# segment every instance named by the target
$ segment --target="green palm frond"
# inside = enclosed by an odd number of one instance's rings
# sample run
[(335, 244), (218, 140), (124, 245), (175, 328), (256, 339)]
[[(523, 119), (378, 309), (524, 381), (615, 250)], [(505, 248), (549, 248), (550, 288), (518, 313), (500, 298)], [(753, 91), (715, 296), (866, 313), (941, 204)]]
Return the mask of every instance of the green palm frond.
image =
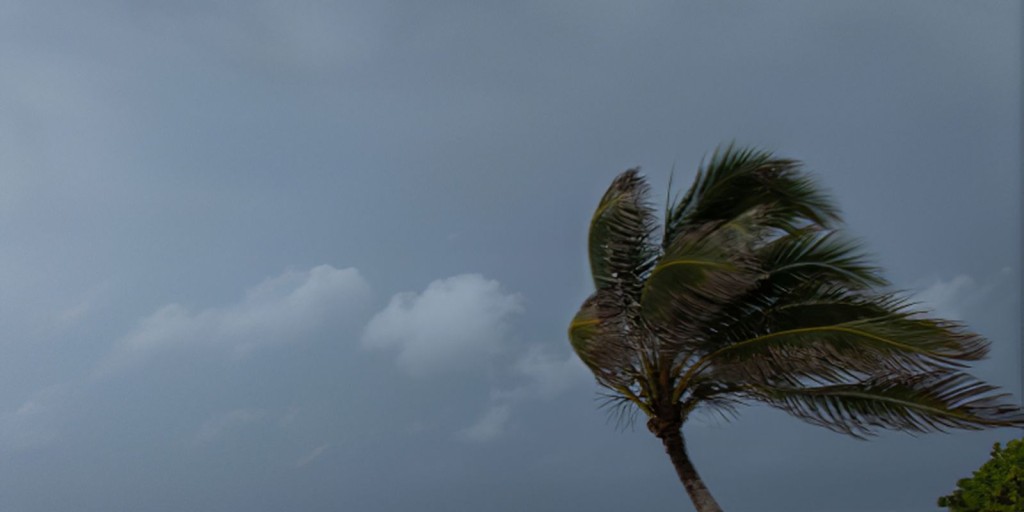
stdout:
[(589, 233), (589, 259), (595, 287), (599, 290), (613, 288), (624, 294), (623, 298), (636, 300), (644, 277), (656, 255), (656, 246), (649, 241), (656, 228), (657, 222), (648, 201), (649, 187), (637, 169), (631, 169), (619, 175), (613, 182), (601, 200), (592, 218)]
[(758, 206), (771, 214), (765, 217), (763, 226), (793, 231), (807, 224), (828, 227), (839, 220), (838, 212), (827, 195), (822, 192), (808, 176), (800, 172), (800, 163), (793, 160), (775, 158), (771, 153), (753, 149), (738, 149), (731, 145), (723, 149), (716, 149), (708, 164), (699, 171), (693, 185), (678, 203), (667, 209), (663, 244), (666, 248), (678, 235), (689, 227), (711, 221), (731, 219)]
[(774, 287), (786, 290), (800, 282), (809, 280), (839, 284), (852, 289), (863, 289), (888, 285), (887, 280), (881, 276), (879, 268), (869, 262), (867, 256), (861, 251), (858, 243), (844, 238), (839, 233), (832, 231), (823, 232), (815, 229), (806, 229), (776, 239), (758, 249), (758, 255), (767, 275), (766, 281)]
[(699, 329), (756, 284), (760, 276), (760, 272), (752, 256), (747, 235), (753, 222), (742, 222), (742, 217), (727, 223), (709, 223), (699, 230), (691, 230), (679, 236), (654, 265), (643, 287), (640, 301), (642, 314), (649, 326), (659, 333), (662, 348), (675, 347), (694, 352), (693, 342), (700, 337)]
[[(883, 315), (901, 308), (903, 304), (880, 293), (867, 300), (859, 296), (860, 292), (888, 284), (877, 268), (867, 262), (866, 256), (859, 252), (856, 244), (843, 239), (835, 232), (805, 229), (777, 239), (755, 249), (754, 257), (761, 270), (757, 284), (722, 308), (716, 318), (697, 329), (714, 330), (718, 335), (702, 340), (701, 349), (706, 352), (712, 352), (726, 345), (769, 329), (768, 323), (774, 318), (793, 317), (798, 312), (785, 309), (798, 305), (814, 308), (799, 316), (809, 319), (823, 315), (835, 318), (835, 322), (845, 322), (868, 314)], [(864, 310), (870, 305), (875, 309), (869, 311)], [(778, 331), (780, 325), (771, 327)], [(855, 315), (852, 308), (859, 310)]]
[(738, 414), (739, 407), (744, 404), (743, 387), (737, 384), (725, 382), (718, 380), (705, 380), (690, 387), (688, 395), (681, 403), (681, 413), (684, 418), (688, 416), (695, 410), (709, 411), (724, 420), (734, 419)]
[(679, 382), (679, 386), (688, 386), (688, 380), (703, 371), (717, 372), (743, 382), (769, 383), (797, 379), (837, 382), (858, 374), (898, 373), (907, 374), (962, 367), (965, 361), (978, 360), (986, 354), (987, 344), (983, 338), (967, 331), (957, 323), (919, 317), (913, 311), (886, 307), (900, 302), (884, 298), (874, 301), (868, 298), (838, 296), (831, 302), (823, 300), (791, 305), (762, 319), (757, 334), (727, 345), (703, 358)]
[(918, 432), (942, 431), (955, 428), (966, 429), (1019, 426), (1024, 420), (1018, 407), (1005, 404), (1006, 394), (992, 394), (998, 389), (959, 372), (939, 372), (930, 374), (882, 378), (851, 384), (807, 388), (751, 387), (747, 390), (751, 397), (777, 407), (811, 423), (857, 437), (872, 435), (881, 428)]
[(639, 365), (636, 360), (637, 348), (631, 336), (623, 335), (623, 319), (620, 310), (616, 307), (607, 303), (615, 298), (607, 299), (608, 294), (598, 291), (586, 300), (571, 322), (568, 333), (571, 345), (576, 354), (594, 374), (599, 383), (610, 388), (629, 386), (640, 372)]

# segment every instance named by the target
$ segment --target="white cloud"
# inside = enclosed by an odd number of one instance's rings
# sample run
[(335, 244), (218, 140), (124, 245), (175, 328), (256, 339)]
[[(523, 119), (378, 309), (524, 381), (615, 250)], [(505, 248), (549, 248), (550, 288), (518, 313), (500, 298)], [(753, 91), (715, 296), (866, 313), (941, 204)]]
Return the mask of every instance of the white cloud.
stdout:
[(575, 355), (570, 354), (566, 357), (552, 355), (542, 346), (533, 346), (511, 366), (511, 370), (519, 379), (519, 384), (509, 389), (492, 389), (490, 404), (484, 413), (474, 424), (459, 432), (459, 437), (474, 442), (487, 442), (498, 438), (504, 433), (506, 424), (510, 421), (514, 410), (538, 399), (545, 400), (553, 400), (573, 386), (592, 381), (591, 373)]
[(363, 337), (363, 346), (376, 349), (398, 349), (397, 364), (411, 374), (421, 375), (442, 369), (452, 369), (478, 363), (497, 353), (506, 334), (508, 317), (523, 310), (519, 295), (503, 293), (499, 283), (476, 274), (464, 274), (432, 282), (422, 293), (405, 292), (393, 296), (388, 306), (373, 317), (366, 327)]
[(196, 436), (196, 440), (201, 443), (208, 443), (213, 441), (225, 433), (266, 417), (266, 411), (257, 409), (237, 409), (214, 415), (202, 424)]
[(503, 433), (511, 416), (511, 410), (510, 406), (506, 404), (491, 406), (479, 419), (476, 423), (460, 432), (461, 437), (472, 442), (485, 442), (493, 440)]
[(543, 398), (553, 398), (575, 384), (592, 381), (592, 375), (583, 363), (575, 355), (570, 353), (567, 357), (562, 358), (551, 355), (540, 346), (534, 346), (529, 349), (525, 356), (518, 360), (515, 366), (515, 370), (529, 379), (522, 389), (529, 392), (538, 394)]
[(963, 303), (965, 296), (977, 287), (977, 283), (971, 276), (963, 274), (948, 280), (935, 280), (920, 292), (916, 293), (914, 297), (921, 305), (926, 307), (936, 316), (950, 319), (961, 320)]
[[(422, 293), (407, 292), (394, 295), (389, 304), (372, 318), (364, 331), (363, 345), (371, 349), (392, 349), (397, 351), (397, 365), (409, 373), (420, 376), (444, 370), (450, 371), (477, 366), (486, 361), (509, 361), (505, 357), (490, 359), (500, 352), (508, 353), (513, 347), (504, 345), (509, 335), (509, 318), (522, 311), (522, 298), (518, 295), (503, 292), (499, 283), (476, 274), (464, 274), (431, 282)], [(485, 411), (469, 426), (456, 432), (457, 437), (463, 440), (478, 443), (493, 441), (503, 435), (515, 409), (522, 402), (538, 398), (550, 400), (576, 383), (585, 382), (589, 373), (574, 356), (563, 357), (552, 355), (540, 345), (529, 348), (500, 372), (514, 378), (516, 383), (508, 390), (491, 390), (491, 400)], [(422, 422), (410, 428), (423, 428)]]
[(237, 356), (262, 346), (288, 343), (315, 333), (326, 324), (354, 316), (367, 301), (370, 287), (355, 268), (337, 269), (325, 264), (305, 271), (288, 271), (281, 275), (267, 280), (248, 291), (240, 302), (221, 308), (210, 308), (195, 313), (180, 304), (166, 305), (142, 320), (132, 332), (118, 341), (114, 349), (99, 365), (96, 373), (104, 374), (124, 367), (142, 363), (160, 352), (187, 347), (222, 348)]
[(954, 320), (964, 320), (969, 315), (971, 310), (988, 300), (994, 290), (1012, 276), (1012, 268), (1002, 268), (997, 275), (979, 282), (971, 276), (966, 274), (957, 275), (948, 280), (934, 279), (924, 284), (921, 291), (914, 294), (913, 299), (929, 310), (933, 316)]

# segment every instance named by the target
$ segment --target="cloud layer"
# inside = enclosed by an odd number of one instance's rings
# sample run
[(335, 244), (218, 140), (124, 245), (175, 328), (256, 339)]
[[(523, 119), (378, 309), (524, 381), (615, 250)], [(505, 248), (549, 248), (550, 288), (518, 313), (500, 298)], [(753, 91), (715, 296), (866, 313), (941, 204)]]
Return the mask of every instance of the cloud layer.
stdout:
[(224, 349), (234, 356), (241, 356), (258, 347), (290, 343), (316, 332), (326, 324), (352, 317), (367, 301), (371, 288), (355, 268), (337, 269), (329, 265), (321, 265), (306, 271), (290, 270), (279, 276), (268, 279), (247, 291), (241, 301), (226, 307), (205, 309), (194, 313), (180, 304), (168, 304), (140, 321), (133, 331), (118, 341), (114, 349), (98, 366), (97, 372), (102, 374), (144, 362), (159, 353), (183, 349)]
[[(5, 245), (0, 253), (0, 456), (0, 511), (216, 510), (247, 511), (528, 510), (532, 512), (686, 507), (686, 498), (658, 442), (642, 426), (618, 433), (598, 404), (593, 377), (571, 356), (564, 325), (590, 291), (585, 234), (595, 206), (615, 172), (644, 164), (657, 205), (691, 180), (703, 154), (731, 139), (804, 160), (834, 194), (854, 236), (864, 239), (898, 289), (924, 289), (941, 277), (927, 300), (992, 340), (992, 359), (972, 369), (1016, 390), (1020, 369), (1019, 127), (1019, 79), (1020, 3), (990, 3), (982, 9), (947, 0), (939, 10), (903, 1), (880, 8), (833, 4), (561, 2), (296, 2), (283, 7), (267, 0), (187, 2), (89, 2), (9, 0), (0, 3), (0, 169), (0, 221)], [(751, 407), (732, 425), (690, 424), (686, 433), (692, 457), (726, 510), (922, 511), (979, 463), (1003, 431), (856, 442)], [(1006, 265), (1014, 274), (986, 293), (992, 272)], [(677, 190), (665, 190), (674, 161)], [(793, 482), (808, 482), (811, 491), (794, 493)]]

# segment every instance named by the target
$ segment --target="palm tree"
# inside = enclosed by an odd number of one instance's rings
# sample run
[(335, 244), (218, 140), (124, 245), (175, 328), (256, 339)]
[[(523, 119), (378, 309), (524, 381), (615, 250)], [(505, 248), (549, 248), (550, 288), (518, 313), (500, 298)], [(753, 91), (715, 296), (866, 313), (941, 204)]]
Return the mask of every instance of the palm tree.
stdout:
[(966, 362), (984, 357), (989, 342), (955, 322), (926, 317), (904, 298), (883, 290), (887, 283), (854, 244), (840, 236), (836, 229), (840, 215), (829, 199), (800, 168), (798, 161), (776, 158), (768, 152), (730, 147), (715, 152), (686, 194), (668, 205), (661, 228), (648, 199), (649, 186), (635, 168), (616, 177), (595, 211), (589, 231), (589, 259), (596, 291), (585, 301), (568, 328), (571, 345), (615, 403), (646, 415), (648, 429), (661, 441), (698, 512), (721, 511), (689, 459), (681, 428), (698, 407), (728, 411), (745, 402), (763, 402), (814, 424), (863, 439), (881, 428), (920, 432), (1024, 425), (1024, 416), (991, 386), (962, 372)]

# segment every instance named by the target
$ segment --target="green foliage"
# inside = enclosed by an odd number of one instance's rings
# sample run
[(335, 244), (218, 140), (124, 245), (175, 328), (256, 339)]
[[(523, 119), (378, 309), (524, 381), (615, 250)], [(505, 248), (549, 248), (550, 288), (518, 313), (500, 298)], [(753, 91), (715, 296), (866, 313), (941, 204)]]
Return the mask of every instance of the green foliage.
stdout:
[(969, 477), (957, 481), (957, 488), (952, 494), (938, 498), (938, 506), (947, 508), (952, 512), (1024, 512), (1024, 439), (1010, 440), (1004, 449), (996, 442), (991, 452), (991, 458)]

